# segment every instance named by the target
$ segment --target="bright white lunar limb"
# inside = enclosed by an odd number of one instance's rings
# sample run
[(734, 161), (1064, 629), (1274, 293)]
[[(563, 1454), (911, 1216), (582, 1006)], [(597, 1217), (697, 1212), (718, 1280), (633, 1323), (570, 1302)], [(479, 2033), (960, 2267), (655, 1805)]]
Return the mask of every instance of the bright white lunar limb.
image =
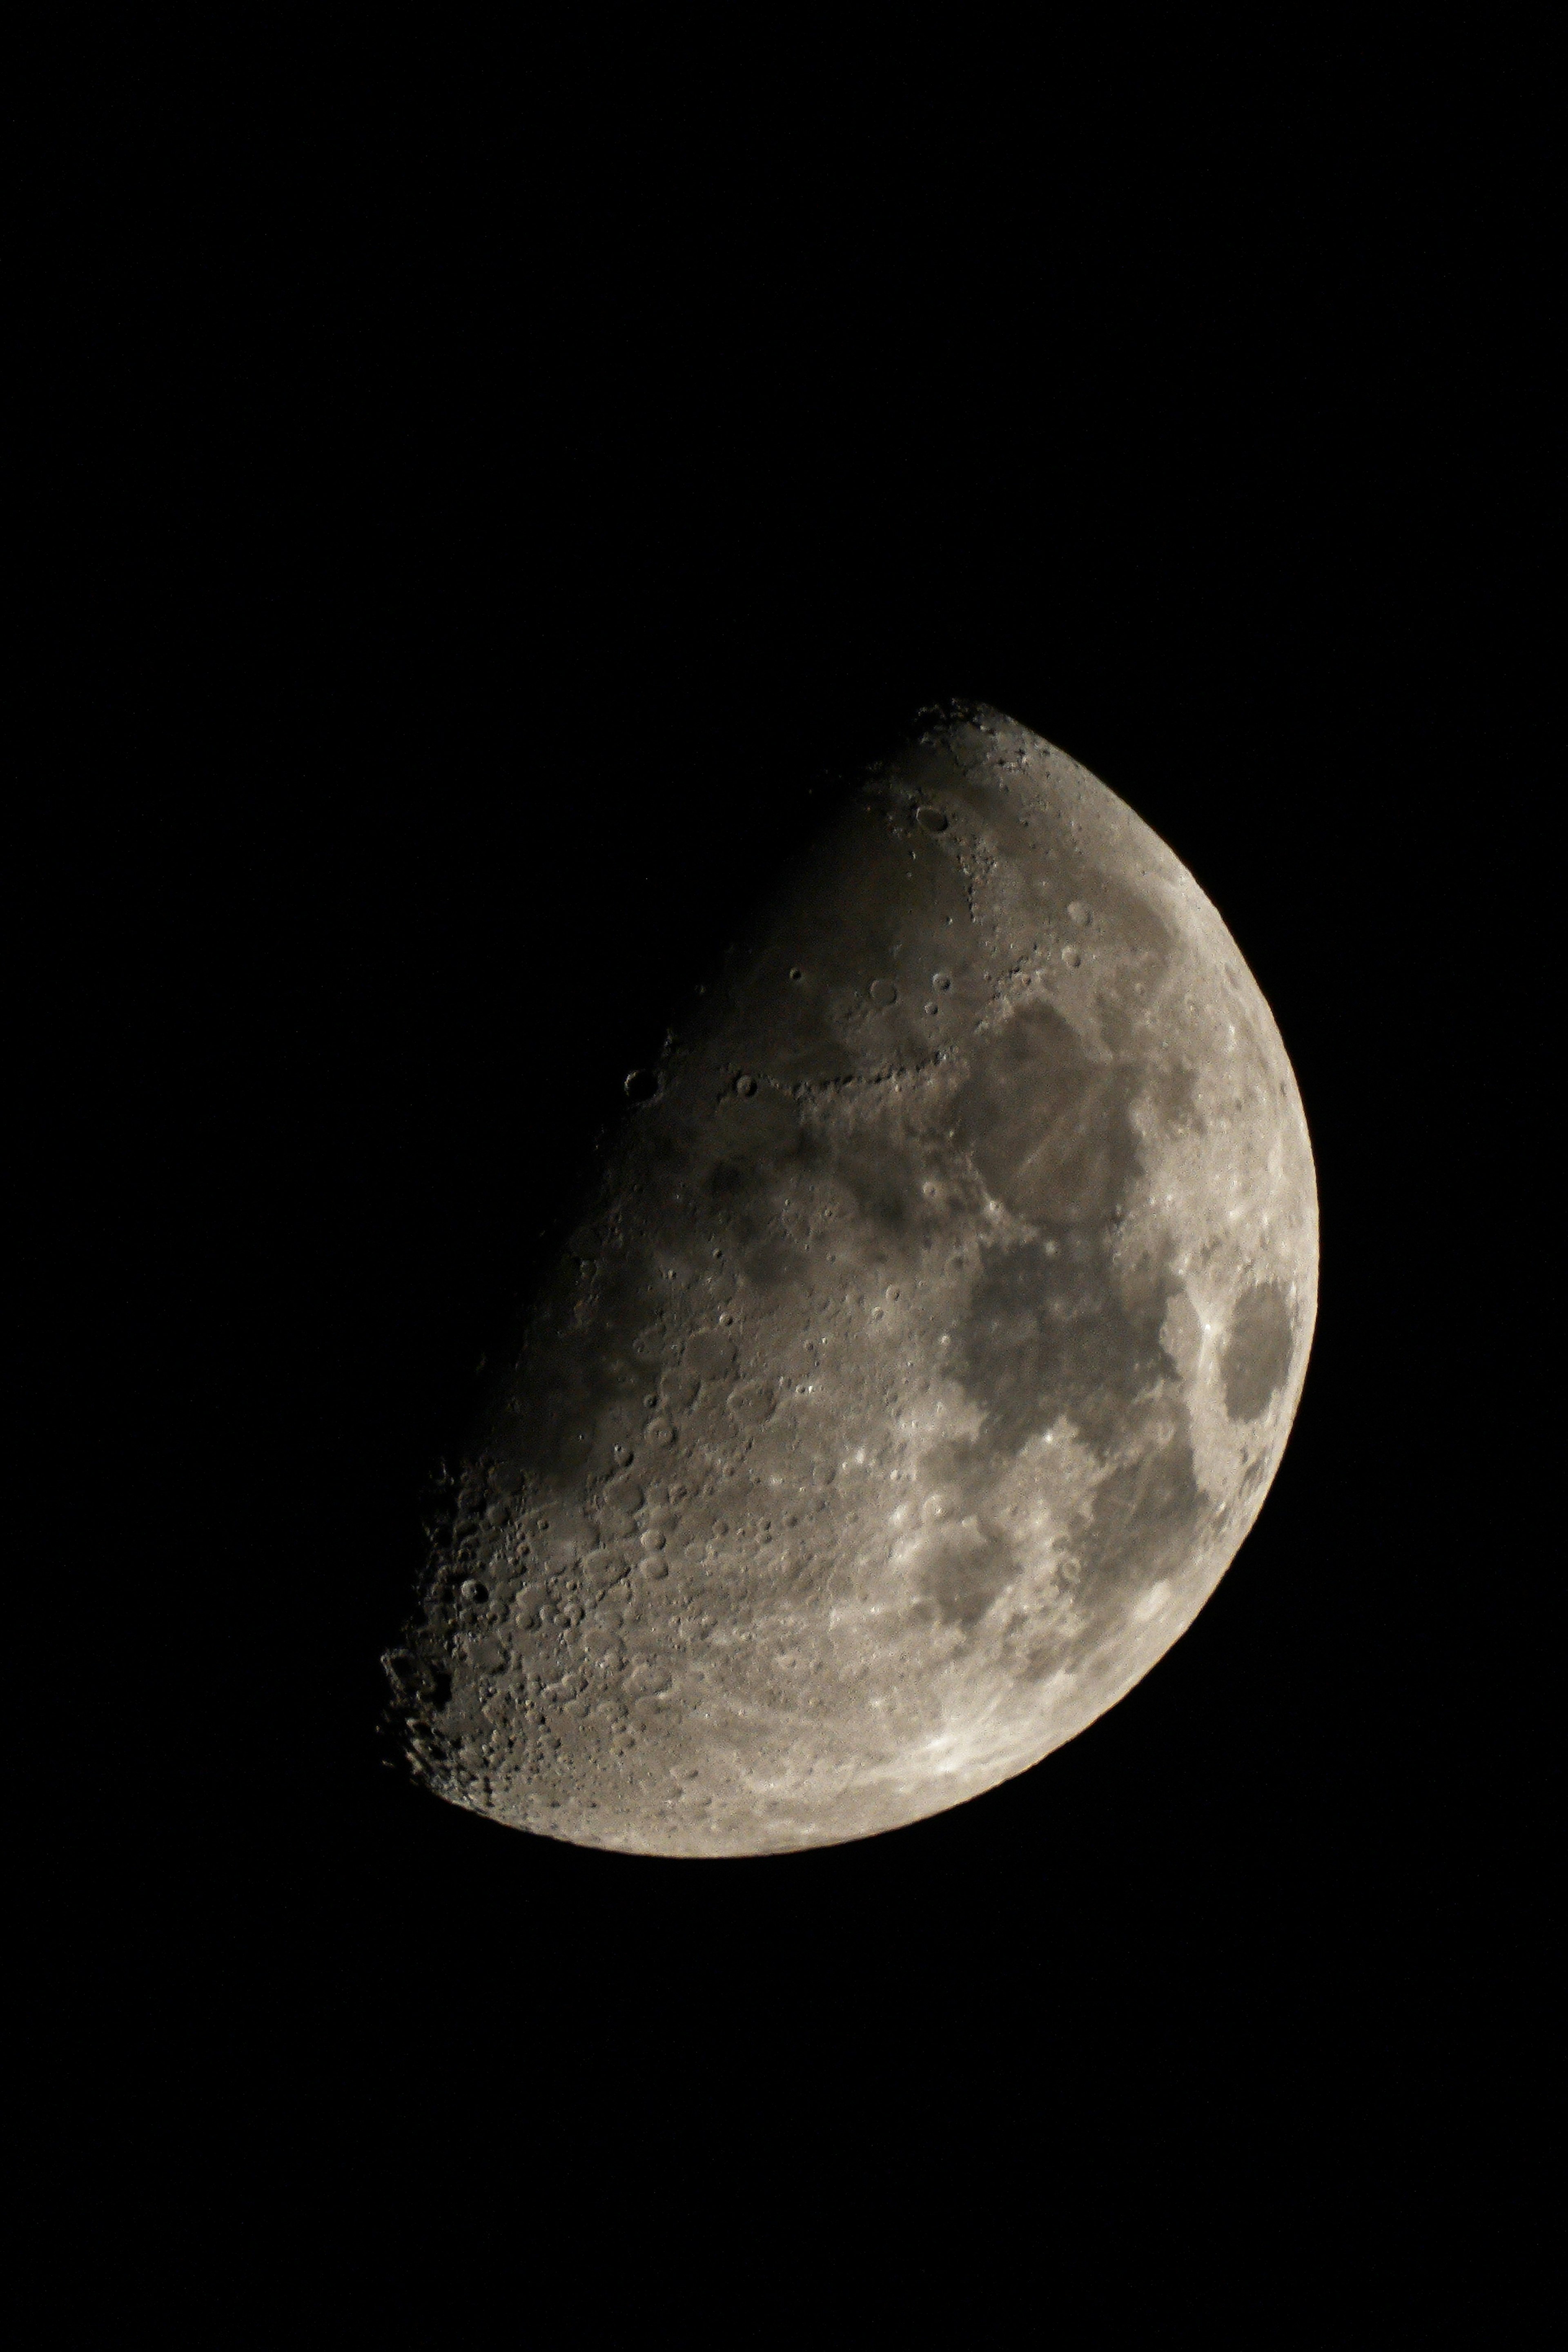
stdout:
[(1213, 1591), (1260, 1508), (1298, 1403), (1315, 1318), (1318, 1216), (1302, 1104), (1274, 1020), (1218, 915), (1179, 861), (1123, 803), (1059, 750), (989, 709), (944, 711), (843, 804), (651, 1073), (640, 1074), (582, 1221), (513, 1351), (457, 1486), (421, 1608), (388, 1667), (413, 1767), (441, 1795), (528, 1831), (633, 1853), (725, 1857), (809, 1847), (870, 1835), (957, 1804), (1026, 1769), (1109, 1708), (1174, 1642)]

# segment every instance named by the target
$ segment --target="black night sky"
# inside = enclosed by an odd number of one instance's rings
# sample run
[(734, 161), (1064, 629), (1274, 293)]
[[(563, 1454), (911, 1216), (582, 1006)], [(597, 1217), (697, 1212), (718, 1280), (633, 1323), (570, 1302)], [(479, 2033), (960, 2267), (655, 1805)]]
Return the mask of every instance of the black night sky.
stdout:
[[(115, 1146), (78, 1164), (100, 1377), (132, 1437), (114, 1519), (135, 1575), (103, 1574), (116, 1654), (145, 1660), (93, 1806), (114, 1808), (79, 1979), (127, 2066), (229, 2182), (197, 2233), (224, 2281), (253, 2231), (324, 2230), (340, 2179), (391, 2198), (426, 2163), (485, 2204), (509, 2131), (537, 2227), (609, 2229), (603, 2167), (716, 2219), (731, 2168), (794, 2182), (777, 2210), (877, 2231), (936, 2159), (1048, 2246), (1057, 2167), (1088, 2168), (1160, 2262), (1193, 2259), (1171, 2200), (1256, 2198), (1277, 2279), (1300, 2274), (1295, 2232), (1414, 2263), (1470, 2131), (1496, 2136), (1521, 2053), (1496, 1989), (1534, 1932), (1500, 1723), (1545, 1565), (1496, 1518), (1518, 1409), (1479, 1371), (1508, 1242), (1499, 1003), (1531, 1004), (1545, 981), (1538, 933), (1502, 917), (1548, 792), (1538, 722), (1547, 389), (1531, 44), (1402, 60), (1177, 43), (1115, 72), (1108, 57), (963, 56), (914, 33), (886, 62), (804, 45), (757, 75), (694, 35), (485, 44), (426, 25), (417, 40), (207, 31), (170, 81), (129, 37), (94, 88), (96, 133), (55, 221), (76, 256), (61, 416), (89, 493), (62, 499), (53, 550), (75, 616), (59, 664), (96, 747), (68, 770), (84, 1019), (74, 1118)], [(1296, 1430), (1258, 1528), (1194, 1628), (1126, 1701), (1037, 1770), (960, 1811), (863, 1845), (747, 1864), (646, 1863), (524, 1839), (416, 1793), (383, 1760), (379, 1664), (420, 1567), (424, 1483), (460, 1437), (475, 1374), (621, 1086), (811, 816), (807, 789), (848, 772), (918, 705), (954, 693), (986, 698), (1068, 748), (1166, 838), (1219, 908), (1273, 1007), (1301, 1085), (1319, 1165), (1323, 1255), (1318, 1341)], [(1264, 2310), (1220, 2263), (1209, 2288), (1256, 2331)], [(88, 2133), (123, 2168), (135, 2137), (121, 2116)]]

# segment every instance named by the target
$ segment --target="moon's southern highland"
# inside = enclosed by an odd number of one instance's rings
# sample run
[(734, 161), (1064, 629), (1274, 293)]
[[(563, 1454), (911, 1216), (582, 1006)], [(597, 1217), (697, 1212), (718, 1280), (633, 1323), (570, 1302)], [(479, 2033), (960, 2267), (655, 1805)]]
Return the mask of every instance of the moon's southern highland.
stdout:
[(1113, 1706), (1190, 1625), (1253, 1524), (1280, 1457), (1302, 1385), (1316, 1308), (1317, 1221), (1313, 1163), (1299, 1090), (1271, 1013), (1219, 916), (1179, 860), (1121, 800), (1059, 750), (993, 709), (948, 709), (868, 779), (821, 833), (634, 1095), (568, 1250), (536, 1301), (455, 1486), (422, 1602), (387, 1671), (413, 1769), (442, 1796), (526, 1831), (646, 1855), (742, 1856), (858, 1840), (954, 1806), (1030, 1768)]

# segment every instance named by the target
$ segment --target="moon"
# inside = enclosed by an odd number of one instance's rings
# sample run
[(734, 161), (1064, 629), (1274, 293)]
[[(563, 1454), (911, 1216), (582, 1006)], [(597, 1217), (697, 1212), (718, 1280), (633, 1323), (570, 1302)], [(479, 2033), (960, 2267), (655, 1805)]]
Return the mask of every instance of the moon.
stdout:
[(1303, 1107), (1276, 1023), (1218, 914), (1179, 860), (1117, 796), (1061, 751), (996, 710), (968, 705), (931, 714), (898, 756), (875, 767), (795, 865), (652, 1069), (628, 1075), (628, 1107), (574, 1234), (504, 1365), (434, 1540), (427, 1582), (388, 1670), (393, 1718), (416, 1776), (445, 1799), (523, 1830), (624, 1853), (720, 1857), (784, 1852), (868, 1837), (959, 1804), (1035, 1765), (1110, 1708), (1189, 1626), (1255, 1522), (1300, 1399), (1316, 1311), (1317, 1192)]

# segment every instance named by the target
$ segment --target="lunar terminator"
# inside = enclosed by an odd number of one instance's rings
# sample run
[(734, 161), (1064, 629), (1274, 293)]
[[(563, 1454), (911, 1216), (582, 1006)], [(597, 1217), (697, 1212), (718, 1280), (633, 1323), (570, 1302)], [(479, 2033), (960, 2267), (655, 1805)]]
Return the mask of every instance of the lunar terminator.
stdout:
[(457, 1486), (417, 1612), (388, 1664), (395, 1717), (416, 1773), (441, 1795), (521, 1829), (637, 1853), (720, 1856), (787, 1851), (868, 1836), (960, 1803), (1035, 1764), (1115, 1704), (1191, 1623), (1257, 1517), (1298, 1406), (1316, 1311), (1317, 1218), (1312, 1158), (1298, 1088), (1270, 1012), (1215, 910), (1173, 855), (1126, 805), (1061, 751), (991, 709), (935, 713), (899, 756), (875, 769), (812, 845), (652, 1070), (628, 1074), (628, 1108), (574, 1234), (505, 1365)]

